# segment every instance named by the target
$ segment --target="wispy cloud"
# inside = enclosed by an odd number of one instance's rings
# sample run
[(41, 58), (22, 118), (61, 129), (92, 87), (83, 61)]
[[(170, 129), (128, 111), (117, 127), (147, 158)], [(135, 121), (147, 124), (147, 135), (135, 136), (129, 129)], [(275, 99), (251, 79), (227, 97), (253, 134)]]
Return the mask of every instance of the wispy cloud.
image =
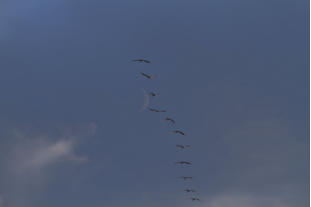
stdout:
[[(23, 134), (24, 133), (19, 131), (15, 133), (18, 137), (17, 142), (14, 148), (11, 152), (10, 158), (14, 161), (9, 163), (13, 171), (19, 174), (27, 173), (32, 172), (38, 172), (51, 165), (62, 162), (80, 162), (88, 160), (86, 156), (79, 155), (75, 152), (78, 146), (78, 142), (81, 138), (81, 134), (76, 134), (72, 131), (68, 136), (68, 132), (64, 135), (62, 134), (58, 136), (46, 134), (35, 135), (31, 135)], [(87, 130), (92, 133), (94, 133), (94, 128), (93, 126)]]
[(289, 202), (288, 196), (285, 195), (281, 196), (272, 196), (274, 195), (269, 196), (245, 194), (223, 194), (215, 196), (208, 198), (205, 199), (207, 200), (203, 200), (202, 206), (217, 207), (260, 207), (264, 206), (281, 207), (288, 207), (301, 206), (301, 202), (300, 204), (291, 202)]
[(0, 207), (4, 207), (4, 199), (2, 195), (0, 195)]
[[(70, 127), (63, 127), (58, 130), (40, 130), (32, 128), (30, 129), (14, 129), (10, 136), (10, 143), (7, 147), (6, 151), (5, 158), (2, 157), (2, 165), (0, 171), (0, 180), (3, 184), (0, 189), (6, 196), (4, 200), (0, 193), (0, 207), (3, 207), (7, 205), (14, 206), (29, 206), (31, 202), (32, 197), (38, 194), (53, 175), (54, 169), (60, 169), (73, 166), (69, 164), (81, 164), (87, 162), (87, 157), (84, 152), (79, 152), (79, 149), (84, 141), (90, 138), (96, 131), (96, 124), (87, 124), (85, 125)], [(62, 168), (56, 168), (57, 164)]]
[(74, 140), (59, 140), (55, 142), (50, 142), (46, 143), (47, 141), (38, 146), (35, 146), (33, 150), (30, 154), (29, 157), (25, 158), (23, 166), (24, 168), (39, 169), (44, 167), (55, 162), (56, 162), (64, 160), (71, 161), (85, 161), (87, 157), (83, 157), (78, 155), (74, 152), (74, 149), (75, 145)]

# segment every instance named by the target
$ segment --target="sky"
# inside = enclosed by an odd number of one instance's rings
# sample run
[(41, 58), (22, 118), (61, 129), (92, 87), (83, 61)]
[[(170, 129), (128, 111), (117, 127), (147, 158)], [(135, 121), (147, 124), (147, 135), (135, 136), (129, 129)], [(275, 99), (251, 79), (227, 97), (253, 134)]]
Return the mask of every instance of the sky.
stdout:
[[(305, 207), (309, 205), (309, 0), (191, 0), (161, 0), (155, 1), (129, 0), (28, 0), (1, 0), (0, 8), (0, 207), (124, 207), (166, 206), (175, 207)], [(166, 114), (140, 110), (144, 102), (144, 90), (158, 92), (158, 96), (151, 98), (149, 107), (167, 110)], [(193, 202), (189, 199), (191, 195), (182, 191), (188, 187), (195, 188), (201, 201)], [(191, 161), (193, 166), (177, 166), (173, 163), (182, 160)], [(150, 64), (132, 62), (136, 57), (151, 60)], [(189, 149), (179, 150), (175, 144), (192, 144)], [(174, 118), (177, 124), (171, 124), (162, 120), (167, 116)], [(185, 137), (168, 132), (176, 129), (184, 131)], [(157, 75), (148, 81), (139, 72)], [(183, 181), (179, 176), (193, 176), (193, 181)]]

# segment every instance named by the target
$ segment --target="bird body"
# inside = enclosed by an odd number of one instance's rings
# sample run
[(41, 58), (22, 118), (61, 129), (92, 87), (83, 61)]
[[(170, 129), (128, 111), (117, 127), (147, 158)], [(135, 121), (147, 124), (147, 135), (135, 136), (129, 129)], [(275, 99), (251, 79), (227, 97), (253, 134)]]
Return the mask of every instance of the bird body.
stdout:
[(185, 149), (186, 147), (190, 147), (190, 145), (175, 145), (181, 149)]
[(180, 134), (184, 136), (185, 134), (185, 133), (179, 130), (176, 130), (172, 131), (173, 133)]
[(160, 110), (152, 108), (149, 108), (150, 111), (155, 112), (166, 112), (166, 110)]
[(138, 62), (151, 63), (151, 61), (144, 59), (135, 59), (131, 60), (134, 62)]
[(171, 119), (173, 118), (168, 117), (164, 120), (169, 121), (170, 121), (174, 124), (175, 124), (175, 120)]
[(153, 97), (158, 96), (156, 95), (160, 95), (159, 94), (152, 92), (148, 93)]
[(190, 188), (185, 189), (184, 191), (189, 193), (190, 192), (196, 192), (196, 191)]
[(141, 72), (140, 71), (141, 75), (142, 75), (149, 79), (156, 77), (154, 76), (156, 75), (149, 75), (145, 73)]
[(192, 165), (192, 163), (191, 162), (183, 161), (177, 161), (179, 162), (175, 162), (175, 164), (186, 165)]
[(200, 201), (200, 199), (196, 197), (191, 197), (190, 199), (193, 201)]
[(194, 178), (191, 176), (182, 176), (181, 178), (185, 180)]
[(131, 60), (134, 62), (138, 62), (151, 63), (151, 61), (144, 59), (135, 59)]

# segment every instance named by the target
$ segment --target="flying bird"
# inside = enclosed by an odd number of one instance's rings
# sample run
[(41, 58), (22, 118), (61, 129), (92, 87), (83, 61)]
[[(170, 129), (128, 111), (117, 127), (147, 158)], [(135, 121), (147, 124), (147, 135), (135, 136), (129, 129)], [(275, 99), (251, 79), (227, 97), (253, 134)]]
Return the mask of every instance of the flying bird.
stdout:
[(153, 97), (158, 96), (156, 95), (160, 95), (158, 94), (153, 92), (149, 92), (149, 94)]
[(183, 177), (179, 177), (185, 180), (194, 178), (191, 176), (181, 176)]
[(200, 201), (200, 199), (196, 197), (191, 197), (190, 199), (193, 201)]
[(149, 108), (150, 111), (155, 112), (166, 112), (166, 110), (160, 110), (152, 108)]
[(196, 192), (196, 191), (190, 188), (185, 189), (184, 191), (189, 193), (190, 192)]
[(151, 63), (151, 61), (144, 59), (135, 59), (131, 60), (134, 62), (138, 62)]
[(142, 75), (149, 79), (156, 77), (154, 76), (156, 75), (149, 75), (142, 72), (140, 72)]
[(169, 121), (170, 121), (174, 124), (175, 124), (175, 120), (171, 119), (173, 118), (168, 117), (164, 120)]
[(185, 145), (175, 145), (181, 149), (185, 149), (186, 147), (190, 147), (192, 145), (187, 145), (189, 144)]
[(177, 161), (179, 162), (175, 162), (175, 164), (186, 165), (192, 165), (192, 163), (191, 162), (183, 161)]
[(178, 134), (185, 135), (184, 132), (183, 132), (179, 130), (175, 130), (171, 132)]

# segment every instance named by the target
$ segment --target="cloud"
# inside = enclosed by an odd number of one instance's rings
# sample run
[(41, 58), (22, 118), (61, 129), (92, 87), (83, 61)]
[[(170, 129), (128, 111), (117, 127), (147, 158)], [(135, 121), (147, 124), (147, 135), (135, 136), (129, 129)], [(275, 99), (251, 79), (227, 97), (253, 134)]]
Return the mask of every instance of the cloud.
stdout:
[(46, 141), (41, 145), (34, 147), (33, 151), (25, 161), (23, 166), (24, 168), (39, 169), (44, 167), (50, 164), (64, 160), (71, 161), (77, 161), (77, 162), (86, 160), (86, 157), (84, 157), (77, 155), (74, 151), (75, 144), (73, 140), (60, 140), (55, 142), (45, 143), (48, 141)]
[(4, 207), (4, 199), (2, 195), (0, 195), (0, 207)]
[[(12, 162), (9, 163), (11, 170), (16, 173), (20, 174), (32, 172), (40, 172), (51, 165), (63, 162), (82, 162), (87, 160), (87, 157), (79, 155), (76, 152), (78, 145), (79, 139), (81, 139), (80, 135), (71, 132), (68, 136), (68, 132), (64, 135), (60, 135), (58, 136), (46, 134), (45, 133), (38, 135), (30, 135), (26, 133), (18, 131), (17, 133), (17, 142), (14, 147), (10, 155)], [(93, 135), (94, 127), (92, 126), (89, 130)]]
[[(74, 167), (74, 164), (81, 164), (87, 162), (87, 157), (80, 148), (83, 142), (91, 137), (96, 131), (96, 124), (85, 124), (87, 125), (61, 127), (57, 129), (41, 129), (30, 127), (18, 128), (10, 131), (6, 136), (7, 142), (4, 142), (5, 146), (1, 147), (3, 149), (0, 161), (1, 166), (0, 171), (0, 193), (5, 193), (0, 195), (0, 207), (9, 206), (15, 206), (22, 207), (31, 205), (45, 188), (56, 173), (61, 173), (65, 170)], [(5, 201), (3, 198), (1, 195), (5, 195)]]
[(202, 206), (217, 207), (260, 207), (264, 206), (277, 207), (286, 207), (305, 206), (301, 203), (296, 202), (298, 203), (293, 202), (293, 199), (290, 203), (289, 200), (290, 196), (288, 195), (276, 196), (262, 195), (240, 194), (220, 194), (203, 200)]

